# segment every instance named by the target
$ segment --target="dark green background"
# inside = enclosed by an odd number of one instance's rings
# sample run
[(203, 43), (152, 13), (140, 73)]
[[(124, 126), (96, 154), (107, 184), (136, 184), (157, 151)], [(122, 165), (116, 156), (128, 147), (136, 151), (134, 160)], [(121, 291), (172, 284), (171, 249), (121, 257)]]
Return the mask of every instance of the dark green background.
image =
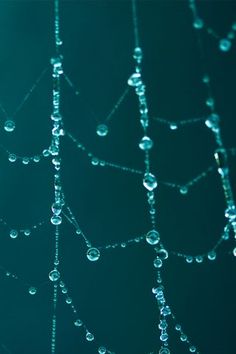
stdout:
[[(64, 69), (79, 89), (80, 94), (77, 98), (68, 86), (63, 82), (62, 106), (65, 128), (84, 143), (99, 158), (135, 168), (143, 169), (143, 155), (137, 146), (142, 134), (139, 122), (137, 100), (131, 91), (109, 125), (110, 133), (105, 139), (96, 135), (96, 122), (103, 121), (126, 86), (127, 79), (133, 71), (132, 51), (134, 45), (130, 1), (73, 1), (61, 1), (61, 36), (63, 40)], [(158, 309), (151, 290), (156, 283), (153, 264), (154, 253), (149, 245), (135, 245), (126, 249), (103, 252), (99, 261), (91, 264), (86, 258), (86, 248), (71, 226), (63, 220), (60, 249), (61, 259), (60, 270), (82, 319), (100, 342), (119, 354), (146, 354), (159, 348)], [(202, 116), (208, 112), (204, 104), (206, 93), (201, 81), (201, 67), (195, 34), (192, 25), (192, 17), (186, 1), (138, 1), (138, 11), (141, 43), (144, 53), (143, 70), (151, 116), (159, 116), (173, 121)], [(66, 136), (62, 142), (62, 180), (68, 204), (72, 207), (82, 229), (95, 246), (124, 241), (147, 232), (150, 227), (141, 176), (124, 173), (118, 170), (95, 168)], [(227, 253), (234, 248), (233, 240), (224, 245), (217, 256), (217, 261), (188, 265), (181, 259), (171, 256), (166, 263), (163, 272), (167, 300), (186, 333), (203, 354), (234, 354), (236, 350), (235, 339), (235, 259)], [(53, 198), (53, 171), (49, 160), (27, 166), (9, 163), (4, 152), (0, 154), (0, 215), (14, 228), (22, 228), (46, 219), (47, 223), (29, 238), (10, 239), (7, 227), (1, 227), (0, 248), (0, 264), (34, 286), (48, 281), (48, 272), (53, 268), (54, 243), (53, 228), (50, 224), (50, 208)], [(54, 53), (53, 38), (53, 1), (13, 1), (0, 1), (0, 100), (10, 115)], [(224, 200), (219, 177), (216, 171), (192, 188), (185, 197), (177, 191), (161, 186), (157, 193), (157, 224), (163, 241), (168, 249), (196, 255), (207, 251), (216, 243), (224, 227)], [(50, 352), (50, 339), (52, 284), (47, 282), (35, 296), (30, 296), (22, 283), (6, 278), (3, 273), (0, 280), (0, 353), (23, 354), (45, 354)], [(215, 145), (213, 134), (202, 124), (196, 125), (173, 131), (152, 121), (149, 134), (156, 143), (151, 153), (152, 169), (158, 179), (183, 184), (212, 164)], [(29, 101), (16, 116), (16, 130), (11, 135), (1, 129), (1, 144), (20, 155), (34, 155), (49, 146), (51, 130), (51, 79), (49, 71)], [(219, 53), (216, 40), (204, 34), (203, 38), (217, 109), (222, 118), (222, 131), (226, 147), (235, 146), (235, 122), (236, 42), (229, 53)], [(58, 307), (57, 354), (91, 354), (96, 352), (93, 344), (85, 341), (83, 332), (74, 327), (70, 308), (60, 296)], [(199, 1), (199, 10), (206, 23), (213, 27), (223, 38), (236, 18), (236, 1)], [(171, 328), (170, 353), (181, 354), (189, 352), (187, 347), (179, 342), (175, 332)], [(232, 179), (235, 190), (235, 158), (231, 158)], [(1, 128), (5, 118), (1, 114)]]

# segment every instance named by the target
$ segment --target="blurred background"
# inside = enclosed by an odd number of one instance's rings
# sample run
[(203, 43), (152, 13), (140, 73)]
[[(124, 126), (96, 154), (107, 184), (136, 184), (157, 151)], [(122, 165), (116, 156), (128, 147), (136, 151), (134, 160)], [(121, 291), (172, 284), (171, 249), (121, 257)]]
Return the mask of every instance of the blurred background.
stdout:
[[(62, 78), (62, 112), (66, 130), (81, 142), (98, 158), (132, 168), (143, 170), (143, 153), (137, 146), (143, 134), (139, 122), (137, 98), (131, 89), (108, 125), (109, 133), (103, 138), (96, 134), (97, 124), (103, 122), (127, 86), (127, 80), (133, 72), (134, 64), (132, 57), (134, 47), (131, 2), (111, 0), (67, 0), (60, 4), (62, 46), (64, 71), (79, 90), (78, 96)], [(48, 273), (53, 268), (54, 238), (50, 209), (53, 199), (53, 170), (49, 159), (25, 165), (19, 161), (9, 163), (5, 149), (0, 150), (0, 215), (9, 225), (1, 224), (0, 251), (1, 276), (0, 313), (0, 354), (50, 354), (50, 338), (52, 307), (52, 285), (48, 280)], [(151, 291), (156, 284), (156, 275), (153, 265), (154, 253), (150, 245), (144, 243), (102, 251), (98, 262), (89, 262), (86, 256), (86, 246), (69, 223), (63, 219), (60, 248), (61, 261), (60, 271), (79, 314), (98, 342), (119, 354), (157, 354), (160, 347), (158, 323), (159, 319), (157, 303)], [(187, 1), (137, 1), (140, 39), (144, 54), (143, 73), (151, 117), (160, 117), (172, 121), (201, 117), (209, 113), (205, 105), (206, 91), (201, 81), (202, 70), (197, 42)], [(151, 228), (141, 175), (127, 173), (118, 169), (94, 167), (87, 156), (66, 136), (62, 138), (62, 181), (67, 203), (74, 213), (84, 233), (94, 246), (99, 246), (122, 242), (144, 234)], [(236, 352), (235, 335), (236, 294), (235, 275), (235, 258), (231, 255), (234, 245), (233, 237), (220, 248), (215, 261), (187, 264), (185, 260), (170, 254), (162, 271), (167, 301), (185, 332), (202, 354), (232, 354)], [(53, 1), (6, 1), (0, 0), (0, 102), (10, 117), (54, 54), (53, 17)], [(225, 223), (224, 213), (225, 205), (220, 178), (216, 169), (183, 195), (179, 190), (160, 185), (157, 191), (157, 226), (167, 250), (194, 255), (205, 253), (214, 246), (222, 233)], [(151, 119), (149, 134), (155, 143), (151, 153), (152, 170), (159, 180), (183, 185), (213, 164), (216, 145), (213, 134), (203, 123), (190, 125), (174, 130)], [(20, 156), (34, 156), (49, 146), (51, 132), (52, 88), (50, 67), (26, 103), (14, 117), (16, 127), (12, 134), (4, 130), (5, 114), (0, 112), (0, 137), (2, 147)], [(203, 42), (217, 110), (222, 119), (222, 134), (226, 148), (236, 147), (235, 124), (236, 41), (232, 41), (232, 49), (224, 53), (219, 50), (217, 40), (203, 31)], [(97, 346), (86, 341), (82, 330), (74, 326), (71, 310), (60, 295), (58, 306), (57, 354), (95, 354)], [(224, 39), (236, 17), (236, 1), (198, 1), (198, 10), (205, 22)], [(173, 354), (188, 353), (188, 347), (179, 341), (178, 333), (170, 326), (170, 349)], [(46, 222), (27, 237), (21, 233), (15, 240), (9, 237), (9, 229), (25, 229), (42, 221)], [(5, 269), (15, 274), (27, 284), (35, 286), (39, 289), (33, 297), (28, 292), (28, 286), (5, 275)], [(235, 156), (230, 155), (231, 180), (235, 193)]]

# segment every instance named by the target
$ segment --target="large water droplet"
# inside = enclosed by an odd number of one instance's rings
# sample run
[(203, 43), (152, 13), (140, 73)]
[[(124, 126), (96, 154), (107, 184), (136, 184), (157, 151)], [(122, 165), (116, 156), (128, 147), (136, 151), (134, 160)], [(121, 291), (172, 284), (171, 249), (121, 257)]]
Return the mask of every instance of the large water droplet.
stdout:
[(97, 261), (100, 257), (100, 251), (96, 248), (92, 247), (94, 248), (89, 248), (87, 252), (87, 258), (91, 261)]

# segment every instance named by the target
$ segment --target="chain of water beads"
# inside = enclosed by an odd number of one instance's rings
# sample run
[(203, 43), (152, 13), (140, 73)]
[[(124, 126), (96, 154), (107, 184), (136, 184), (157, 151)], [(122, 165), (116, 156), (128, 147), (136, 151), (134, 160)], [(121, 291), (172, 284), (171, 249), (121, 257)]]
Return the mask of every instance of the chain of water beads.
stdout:
[[(153, 288), (152, 287), (152, 292), (156, 298), (158, 307), (160, 314), (158, 327), (160, 331), (160, 340), (162, 344), (160, 349), (158, 353), (161, 354), (170, 354), (170, 351), (168, 341), (169, 337), (168, 332), (168, 319), (171, 317), (175, 324), (175, 330), (179, 333), (180, 341), (186, 343), (190, 352), (193, 353), (199, 353), (196, 348), (190, 341), (180, 325), (178, 324), (174, 315), (171, 310), (170, 306), (168, 306), (165, 297), (165, 290), (162, 284), (162, 279), (161, 275), (160, 270), (157, 270), (157, 280), (158, 286)], [(156, 249), (157, 256), (154, 261), (154, 267), (158, 269), (162, 266), (162, 262), (160, 266), (160, 260), (162, 261), (168, 258), (168, 253), (162, 252), (161, 254), (159, 249)]]
[(211, 35), (213, 37), (218, 40), (218, 46), (219, 50), (223, 52), (227, 52), (231, 49), (232, 45), (232, 41), (235, 39), (236, 33), (236, 21), (234, 22), (233, 23), (229, 31), (223, 39), (220, 35), (219, 35), (210, 27), (205, 25), (204, 22), (198, 13), (195, 0), (189, 0), (189, 6), (192, 12), (193, 16), (193, 26), (196, 30), (200, 30), (204, 28), (206, 29), (207, 33)]
[(206, 118), (205, 117), (193, 118), (188, 119), (184, 120), (176, 121), (170, 121), (163, 118), (157, 117), (152, 117), (150, 118), (161, 124), (167, 125), (171, 131), (172, 129), (173, 131), (188, 125), (191, 125), (200, 123), (205, 122)]
[(230, 229), (232, 228), (230, 223), (228, 223), (224, 228), (224, 230), (222, 234), (214, 246), (208, 251), (202, 254), (197, 255), (195, 256), (187, 254), (179, 253), (181, 252), (170, 251), (170, 253), (176, 256), (183, 258), (188, 264), (192, 263), (196, 263), (198, 264), (202, 263), (206, 260), (215, 261), (217, 257), (217, 252), (216, 252), (223, 242), (229, 240), (230, 236)]
[[(65, 284), (65, 282), (61, 280), (59, 284), (60, 290), (62, 295), (65, 299), (65, 303), (69, 305), (73, 313), (74, 319), (74, 325), (78, 328), (83, 329), (85, 334), (85, 339), (89, 342), (95, 342), (95, 338), (94, 334), (93, 334), (79, 317), (79, 313), (75, 306), (73, 302), (73, 299), (68, 294), (68, 289)], [(99, 346), (96, 351), (100, 354), (116, 354), (109, 350), (104, 346)]]
[(4, 225), (5, 226), (9, 229), (10, 229), (9, 234), (12, 239), (18, 238), (17, 237), (21, 234), (22, 234), (27, 237), (31, 235), (32, 231), (33, 231), (39, 228), (46, 223), (45, 222), (45, 221), (38, 222), (38, 223), (32, 226), (27, 228), (17, 229), (10, 226), (4, 219), (0, 218), (0, 224)]
[(50, 156), (50, 147), (47, 149), (42, 149), (44, 150), (40, 153), (36, 155), (32, 156), (21, 156), (11, 152), (1, 145), (0, 146), (3, 149), (7, 155), (8, 159), (8, 161), (12, 163), (17, 162), (19, 162), (23, 164), (23, 165), (27, 165), (33, 162), (34, 163), (38, 163), (44, 158), (46, 158)]
[(16, 115), (22, 108), (23, 106), (29, 99), (34, 90), (35, 90), (42, 79), (48, 70), (49, 68), (49, 66), (47, 66), (41, 73), (34, 83), (30, 89), (26, 94), (20, 104), (18, 105), (13, 114), (9, 115), (6, 110), (0, 102), (0, 109), (4, 115), (6, 120), (5, 119), (4, 126), (4, 130), (7, 132), (13, 132), (15, 129), (15, 122), (13, 119)]
[[(97, 135), (101, 137), (106, 137), (109, 131), (107, 123), (109, 123), (118, 109), (125, 99), (130, 91), (130, 88), (128, 87), (127, 86), (120, 96), (115, 104), (112, 108), (108, 115), (104, 118), (103, 122), (98, 124), (96, 130)], [(65, 74), (64, 75), (65, 79), (68, 84), (73, 90), (76, 96), (80, 95), (79, 94), (79, 90), (76, 87), (75, 85), (69, 77)]]

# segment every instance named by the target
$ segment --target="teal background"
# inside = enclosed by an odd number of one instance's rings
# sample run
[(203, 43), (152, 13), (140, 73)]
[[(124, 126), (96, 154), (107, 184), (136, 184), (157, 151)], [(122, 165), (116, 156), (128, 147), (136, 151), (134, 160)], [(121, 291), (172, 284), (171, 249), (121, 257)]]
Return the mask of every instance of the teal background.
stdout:
[[(61, 36), (63, 41), (64, 71), (78, 87), (80, 95), (76, 97), (64, 81), (62, 88), (62, 111), (66, 128), (99, 158), (134, 168), (143, 169), (143, 155), (137, 146), (142, 134), (139, 122), (137, 102), (134, 93), (130, 93), (110, 123), (108, 136), (100, 139), (96, 134), (96, 125), (105, 118), (125, 88), (127, 79), (133, 71), (132, 53), (134, 45), (130, 1), (89, 1), (61, 1)], [(53, 228), (49, 222), (53, 197), (53, 171), (49, 160), (26, 166), (8, 163), (5, 153), (0, 151), (0, 215), (14, 228), (22, 228), (46, 219), (46, 224), (28, 238), (10, 239), (7, 229), (1, 225), (0, 244), (0, 264), (30, 284), (37, 285), (46, 282), (35, 296), (29, 296), (26, 287), (2, 274), (0, 281), (0, 354), (45, 354), (50, 352), (50, 340), (52, 284), (46, 281), (53, 264), (54, 248)], [(151, 290), (156, 283), (153, 265), (154, 253), (149, 245), (135, 245), (126, 249), (103, 252), (98, 262), (89, 262), (86, 257), (86, 247), (64, 219), (62, 227), (60, 248), (61, 260), (60, 270), (82, 319), (99, 342), (119, 354), (146, 354), (159, 349), (158, 309)], [(159, 116), (174, 121), (202, 116), (208, 113), (204, 103), (206, 93), (201, 81), (201, 66), (191, 15), (186, 1), (138, 1), (140, 40), (144, 51), (143, 72), (151, 116)], [(66, 136), (62, 141), (62, 180), (67, 200), (85, 233), (95, 246), (124, 241), (147, 232), (150, 227), (141, 176), (124, 173), (118, 170), (95, 168)], [(163, 269), (163, 279), (166, 289), (166, 299), (184, 330), (203, 354), (234, 354), (236, 350), (235, 339), (235, 259), (228, 253), (235, 247), (232, 239), (220, 249), (216, 262), (188, 265), (181, 259), (170, 256)], [(0, 100), (10, 116), (54, 53), (53, 36), (53, 1), (12, 1), (0, 1)], [(168, 249), (196, 255), (207, 251), (216, 243), (224, 227), (224, 199), (219, 176), (214, 172), (183, 196), (177, 191), (160, 186), (157, 193), (157, 223), (163, 242)], [(151, 154), (152, 170), (159, 180), (183, 184), (212, 164), (215, 145), (213, 134), (203, 125), (195, 125), (174, 131), (151, 120), (150, 135), (155, 142)], [(28, 102), (17, 115), (15, 132), (8, 134), (3, 129), (4, 118), (1, 114), (0, 144), (20, 155), (34, 155), (49, 146), (51, 130), (51, 79), (49, 71)], [(235, 146), (235, 117), (236, 41), (228, 54), (219, 52), (216, 40), (204, 34), (203, 38), (217, 109), (222, 118), (222, 133), (226, 148)], [(71, 309), (60, 296), (58, 307), (57, 354), (91, 354), (96, 352), (93, 343), (86, 343), (83, 332), (74, 327)], [(224, 37), (236, 17), (236, 1), (199, 1), (199, 11), (206, 22)], [(175, 332), (170, 328), (170, 347), (173, 354), (188, 353), (187, 347), (180, 343)], [(230, 159), (232, 182), (235, 193), (235, 157)]]

